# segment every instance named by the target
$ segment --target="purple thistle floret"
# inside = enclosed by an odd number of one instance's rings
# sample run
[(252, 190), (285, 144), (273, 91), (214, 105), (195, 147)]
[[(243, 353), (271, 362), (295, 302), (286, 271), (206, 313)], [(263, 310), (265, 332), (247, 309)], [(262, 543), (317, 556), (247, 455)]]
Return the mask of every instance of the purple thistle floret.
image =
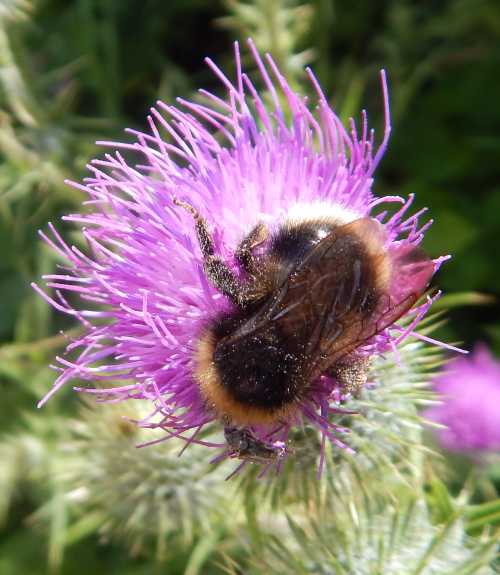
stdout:
[[(166, 438), (174, 436), (212, 446), (225, 446), (197, 439), (199, 431), (217, 418), (204, 403), (193, 375), (193, 356), (201, 330), (214, 315), (228, 309), (229, 303), (206, 278), (191, 215), (173, 203), (174, 196), (195, 206), (214, 230), (217, 252), (236, 269), (233, 256), (236, 245), (258, 221), (274, 228), (294, 205), (321, 203), (347, 211), (357, 219), (369, 215), (383, 224), (387, 238), (386, 249), (418, 245), (431, 222), (418, 224), (423, 211), (407, 216), (414, 197), (375, 197), (371, 190), (374, 172), (386, 148), (390, 130), (388, 94), (385, 73), (381, 72), (386, 127), (381, 145), (374, 146), (374, 132), (368, 130), (366, 113), (362, 111), (360, 132), (352, 120), (347, 131), (333, 111), (311, 70), (306, 70), (318, 102), (312, 109), (306, 99), (293, 91), (269, 55), (262, 59), (251, 41), (249, 47), (272, 104), (268, 104), (241, 68), (239, 49), (235, 47), (237, 75), (234, 85), (209, 58), (207, 63), (227, 91), (225, 100), (201, 89), (205, 104), (178, 99), (179, 108), (159, 102), (148, 117), (149, 133), (128, 130), (136, 138), (133, 143), (100, 142), (116, 151), (90, 163), (90, 175), (83, 184), (68, 182), (88, 195), (87, 212), (62, 218), (79, 226), (87, 245), (85, 250), (67, 244), (50, 223), (50, 235), (40, 234), (66, 263), (58, 274), (43, 276), (47, 287), (55, 290), (54, 298), (33, 285), (57, 310), (76, 317), (84, 327), (84, 334), (67, 346), (65, 356), (57, 358), (59, 375), (51, 391), (40, 401), (40, 406), (66, 383), (77, 378), (97, 386), (77, 389), (110, 401), (138, 399), (152, 402), (152, 415), (140, 425), (164, 428)], [(305, 420), (317, 427), (326, 439), (345, 448), (337, 433), (343, 431), (330, 419), (339, 409), (336, 381), (323, 377), (314, 384), (294, 418), (270, 429), (260, 425), (252, 433), (284, 455), (289, 429)], [(392, 325), (366, 342), (361, 351), (367, 355), (392, 350), (413, 331), (433, 301), (429, 298), (411, 310), (404, 327)], [(139, 164), (129, 166), (121, 152), (140, 156)], [(378, 209), (382, 203), (401, 204), (392, 214)], [(226, 446), (220, 457), (231, 455)], [(436, 270), (445, 257), (434, 261)]]
[(454, 360), (448, 365), (446, 370), (433, 381), (434, 389), (440, 396), (441, 404), (426, 411), (425, 417), (447, 427), (436, 431), (440, 444), (447, 450), (472, 454), (484, 452), (500, 452), (500, 361), (496, 360), (484, 345), (478, 345), (471, 356)]

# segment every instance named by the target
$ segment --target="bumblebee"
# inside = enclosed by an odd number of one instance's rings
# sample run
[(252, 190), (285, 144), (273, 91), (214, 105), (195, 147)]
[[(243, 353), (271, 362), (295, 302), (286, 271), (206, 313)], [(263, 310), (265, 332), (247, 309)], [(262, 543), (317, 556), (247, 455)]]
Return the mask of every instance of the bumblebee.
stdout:
[(231, 456), (245, 459), (269, 461), (280, 453), (252, 435), (251, 426), (278, 424), (292, 419), (316, 380), (323, 375), (333, 377), (345, 392), (357, 393), (366, 381), (370, 359), (357, 351), (368, 340), (395, 322), (412, 307), (425, 289), (434, 271), (433, 263), (420, 248), (406, 244), (386, 248), (387, 238), (382, 224), (370, 217), (357, 218), (349, 211), (325, 204), (298, 206), (272, 234), (264, 223), (258, 223), (239, 244), (234, 257), (242, 272), (243, 280), (215, 252), (214, 242), (206, 220), (188, 203), (174, 199), (175, 204), (185, 209), (193, 216), (205, 273), (210, 282), (233, 303), (232, 309), (212, 319), (200, 335), (194, 360), (194, 376), (207, 407), (223, 421)]

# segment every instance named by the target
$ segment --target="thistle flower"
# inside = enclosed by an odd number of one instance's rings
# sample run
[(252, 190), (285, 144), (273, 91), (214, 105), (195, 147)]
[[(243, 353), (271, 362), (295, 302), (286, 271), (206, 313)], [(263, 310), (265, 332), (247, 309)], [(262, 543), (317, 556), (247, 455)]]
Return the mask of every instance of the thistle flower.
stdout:
[(433, 383), (435, 391), (441, 396), (442, 403), (428, 410), (425, 415), (430, 419), (447, 427), (436, 432), (442, 447), (453, 451), (469, 453), (484, 452), (500, 452), (500, 362), (496, 360), (485, 346), (478, 345), (471, 356), (457, 359), (450, 363), (445, 371), (435, 378)]
[[(205, 104), (178, 99), (179, 108), (159, 102), (148, 117), (149, 133), (128, 130), (137, 138), (133, 143), (100, 142), (116, 151), (90, 163), (91, 176), (82, 183), (69, 183), (89, 195), (88, 212), (63, 218), (80, 227), (87, 248), (69, 246), (51, 223), (49, 235), (40, 235), (67, 262), (60, 273), (44, 276), (47, 287), (56, 289), (55, 298), (33, 285), (57, 310), (76, 317), (85, 327), (84, 335), (68, 344), (65, 356), (57, 358), (59, 377), (40, 405), (67, 382), (78, 378), (96, 386), (74, 388), (111, 401), (133, 399), (151, 402), (151, 415), (139, 422), (142, 426), (163, 428), (166, 437), (178, 436), (189, 442), (223, 448), (220, 458), (242, 454), (235, 444), (245, 444), (255, 452), (272, 453), (279, 462), (286, 453), (289, 431), (307, 421), (321, 431), (324, 440), (346, 447), (337, 434), (343, 430), (332, 421), (342, 394), (335, 377), (320, 377), (308, 388), (290, 415), (282, 414), (279, 423), (258, 422), (243, 430), (228, 431), (227, 417), (203, 396), (195, 372), (195, 360), (202, 332), (213, 318), (232, 309), (230, 303), (205, 275), (192, 215), (205, 217), (213, 233), (213, 249), (223, 263), (225, 273), (236, 279), (241, 272), (234, 258), (235, 248), (255, 225), (262, 223), (275, 232), (282, 219), (327, 212), (344, 224), (368, 217), (378, 231), (385, 255), (399, 271), (391, 275), (388, 289), (390, 302), (405, 302), (411, 292), (420, 293), (444, 258), (437, 259), (423, 274), (400, 262), (419, 244), (431, 222), (418, 224), (423, 211), (407, 215), (414, 198), (376, 197), (371, 192), (374, 172), (386, 148), (390, 130), (389, 105), (385, 74), (381, 72), (385, 114), (385, 134), (378, 149), (364, 111), (359, 133), (353, 120), (348, 131), (336, 117), (311, 70), (307, 71), (318, 105), (311, 109), (306, 98), (294, 93), (270, 56), (261, 58), (251, 41), (249, 47), (271, 101), (269, 105), (241, 67), (239, 50), (236, 44), (236, 83), (232, 83), (210, 59), (206, 61), (228, 93), (225, 100), (201, 89)], [(387, 320), (359, 343), (356, 352), (362, 359), (393, 349), (413, 331), (433, 301), (429, 298), (407, 312), (405, 328)], [(228, 444), (200, 440), (200, 431), (214, 420), (225, 419)], [(382, 203), (400, 205), (392, 214), (378, 209)], [(123, 152), (142, 157), (134, 166), (126, 162)]]

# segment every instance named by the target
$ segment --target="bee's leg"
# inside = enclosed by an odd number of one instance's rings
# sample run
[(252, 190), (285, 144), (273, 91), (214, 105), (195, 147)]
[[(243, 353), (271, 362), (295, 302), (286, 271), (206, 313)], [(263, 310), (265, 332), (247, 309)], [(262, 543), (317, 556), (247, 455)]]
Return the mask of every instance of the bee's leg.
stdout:
[(258, 223), (240, 243), (235, 253), (235, 256), (238, 262), (247, 273), (254, 276), (256, 272), (256, 262), (253, 253), (253, 249), (264, 242), (269, 237), (269, 231), (266, 225), (262, 223)]
[(204, 267), (205, 272), (208, 278), (220, 292), (231, 299), (235, 304), (240, 305), (244, 303), (245, 295), (244, 286), (222, 259), (215, 255), (215, 249), (213, 239), (205, 219), (201, 217), (197, 210), (187, 203), (174, 198), (173, 201), (176, 205), (183, 208), (192, 215), (195, 221), (195, 226), (197, 237), (203, 257)]
[(366, 382), (370, 366), (370, 358), (365, 356), (351, 354), (338, 361), (328, 369), (328, 375), (336, 379), (342, 390), (346, 393), (350, 393), (355, 396), (359, 394)]

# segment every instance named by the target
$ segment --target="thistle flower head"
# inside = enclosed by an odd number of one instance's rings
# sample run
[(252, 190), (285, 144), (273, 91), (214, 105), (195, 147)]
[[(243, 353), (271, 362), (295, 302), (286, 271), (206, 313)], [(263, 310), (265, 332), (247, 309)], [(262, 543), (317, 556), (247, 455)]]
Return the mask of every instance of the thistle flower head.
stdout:
[(452, 361), (444, 372), (434, 379), (434, 389), (440, 396), (441, 404), (428, 410), (425, 415), (430, 419), (447, 427), (436, 432), (443, 447), (453, 451), (474, 453), (479, 452), (500, 452), (500, 362), (496, 360), (485, 346), (477, 346), (472, 355)]
[[(312, 106), (291, 88), (269, 55), (262, 59), (250, 41), (250, 49), (269, 98), (263, 96), (241, 67), (239, 50), (236, 45), (236, 80), (234, 85), (211, 60), (206, 61), (227, 92), (224, 99), (202, 90), (203, 103), (178, 100), (178, 108), (159, 102), (148, 118), (149, 132), (130, 131), (136, 139), (131, 143), (102, 143), (116, 150), (89, 164), (90, 176), (82, 184), (71, 183), (88, 195), (87, 212), (63, 218), (80, 227), (86, 246), (69, 246), (50, 223), (50, 235), (41, 234), (66, 263), (58, 274), (45, 276), (46, 287), (56, 290), (54, 298), (36, 287), (55, 308), (78, 319), (86, 329), (84, 335), (68, 344), (65, 356), (57, 358), (60, 375), (42, 403), (66, 383), (79, 379), (97, 387), (76, 388), (112, 401), (138, 399), (151, 402), (151, 414), (140, 422), (142, 426), (163, 428), (166, 438), (173, 436), (207, 445), (198, 435), (205, 425), (222, 417), (204, 397), (194, 371), (200, 335), (213, 318), (232, 309), (232, 304), (205, 276), (199, 242), (194, 231), (193, 214), (204, 216), (213, 232), (213, 250), (235, 278), (243, 275), (234, 258), (235, 249), (256, 223), (264, 223), (274, 234), (284, 219), (311, 218), (319, 212), (331, 215), (342, 225), (367, 217), (373, 222), (392, 270), (387, 280), (388, 299), (395, 307), (423, 290), (443, 257), (419, 271), (408, 256), (420, 242), (430, 222), (418, 224), (422, 212), (407, 215), (413, 198), (375, 197), (372, 192), (373, 174), (385, 150), (390, 132), (388, 96), (384, 72), (382, 78), (385, 112), (385, 132), (378, 148), (363, 111), (359, 129), (353, 120), (346, 129), (330, 106), (311, 70), (307, 72), (317, 102)], [(321, 376), (302, 395), (292, 415), (282, 414), (279, 423), (254, 423), (249, 431), (259, 449), (276, 453), (279, 459), (288, 452), (286, 442), (291, 429), (305, 420), (315, 425), (333, 444), (344, 446), (331, 415), (338, 411), (339, 387), (334, 377)], [(393, 349), (414, 329), (431, 304), (429, 297), (419, 306), (377, 318), (367, 336), (359, 341), (356, 351), (362, 358)], [(393, 323), (404, 311), (409, 319), (404, 328)], [(138, 158), (133, 166), (123, 157), (128, 153)], [(230, 440), (244, 442), (248, 437), (240, 434)], [(391, 210), (379, 208), (382, 203), (398, 206)], [(233, 454), (226, 445), (221, 457)]]

